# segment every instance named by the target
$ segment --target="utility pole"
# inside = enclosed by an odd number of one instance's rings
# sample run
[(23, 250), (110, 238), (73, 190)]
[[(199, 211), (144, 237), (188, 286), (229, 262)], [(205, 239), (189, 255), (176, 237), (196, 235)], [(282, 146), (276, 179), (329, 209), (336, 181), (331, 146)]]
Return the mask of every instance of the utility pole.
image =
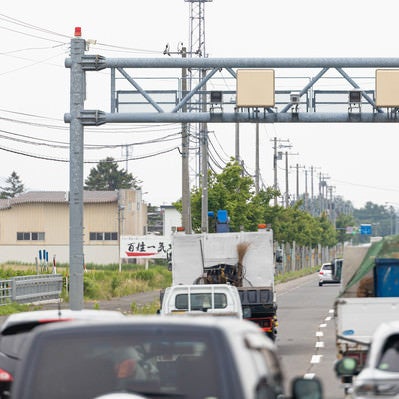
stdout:
[(326, 180), (330, 178), (329, 177), (320, 173), (319, 176), (319, 190), (320, 210), (320, 214), (322, 214), (324, 212), (325, 208), (325, 201), (324, 199), (326, 195), (325, 193), (326, 191), (327, 184)]
[(84, 128), (80, 116), (84, 108), (86, 88), (85, 72), (82, 65), (85, 52), (86, 44), (85, 40), (81, 38), (81, 32), (80, 28), (75, 28), (75, 36), (71, 41), (71, 63), (70, 85), (71, 89), (70, 94), (70, 111), (71, 115), (70, 130), (70, 155), (69, 170), (70, 174), (69, 211), (69, 221), (70, 225), (69, 234), (69, 243), (70, 247), (69, 260), (70, 290), (69, 288), (70, 310), (81, 310), (83, 307), (83, 278), (84, 264), (83, 241), (83, 188), (84, 140)]
[(133, 151), (133, 150), (130, 145), (126, 144), (122, 147), (122, 155), (126, 156), (125, 157), (125, 169), (127, 173), (128, 171), (128, 164), (129, 156), (132, 155)]
[(289, 187), (288, 170), (288, 151), (286, 151), (285, 154), (285, 170), (286, 177), (285, 179), (286, 183), (285, 200), (285, 207), (288, 208), (289, 204)]
[(308, 209), (308, 171), (309, 170), (305, 169), (305, 199), (304, 203), (305, 207), (305, 211), (309, 210)]
[[(277, 142), (289, 142), (288, 138), (287, 140), (277, 139), (277, 137), (273, 137), (273, 147), (274, 151), (273, 160), (274, 182), (273, 187), (276, 191), (278, 188), (277, 166), (277, 160), (281, 160), (282, 158), (282, 153), (277, 151)], [(277, 196), (275, 196), (274, 199), (274, 206), (277, 206)]]
[(256, 134), (255, 153), (255, 191), (257, 195), (259, 192), (259, 177), (260, 173), (259, 166), (259, 123), (256, 123)]
[[(201, 154), (202, 176), (202, 183), (201, 212), (201, 231), (207, 233), (209, 229), (208, 222), (208, 136), (207, 123), (201, 123), (200, 126)], [(206, 100), (206, 94), (202, 94), (202, 112), (206, 112), (207, 107)], [(205, 77), (206, 73), (206, 69), (202, 69), (203, 77)]]
[(335, 207), (333, 199), (333, 191), (335, 188), (335, 186), (329, 186), (327, 187), (329, 194), (328, 208), (329, 212), (329, 218), (333, 225), (335, 226)]
[(240, 126), (238, 122), (236, 122), (235, 127), (235, 159), (239, 164), (240, 162), (240, 143), (239, 128)]
[[(298, 155), (298, 153), (288, 153), (288, 151), (286, 151), (285, 154), (285, 181), (286, 185), (285, 194), (285, 207), (288, 208), (289, 206), (289, 179), (288, 174), (289, 176), (289, 170), (288, 155)], [(290, 146), (285, 146), (288, 147), (292, 147)]]
[[(189, 124), (185, 122), (182, 122), (182, 150), (181, 154), (182, 158), (182, 220), (182, 226), (187, 235), (192, 233), (191, 208), (190, 172), (190, 139), (189, 141), (190, 133)], [(188, 77), (187, 68), (183, 67), (181, 75), (181, 92), (182, 99), (188, 93)], [(187, 57), (187, 50), (185, 46), (182, 46), (181, 49), (176, 52), (171, 52), (169, 49), (169, 45), (167, 45), (164, 54), (170, 56), (173, 54), (178, 54), (185, 58)], [(187, 112), (187, 104), (184, 104), (182, 108), (182, 112)]]
[(310, 169), (311, 175), (311, 196), (310, 194), (311, 202), (310, 212), (314, 217), (315, 215), (315, 207), (316, 209), (314, 202), (314, 172), (317, 168), (313, 166), (312, 165)]
[(296, 171), (296, 201), (300, 200), (299, 199), (299, 169), (301, 168), (305, 168), (305, 166), (301, 166), (298, 164), (297, 163), (295, 167)]
[[(184, 0), (190, 4), (190, 18), (189, 22), (190, 28), (190, 35), (189, 39), (190, 49), (189, 53), (191, 58), (194, 54), (199, 57), (206, 57), (205, 40), (205, 3), (214, 1), (212, 0)], [(207, 123), (200, 123), (197, 127), (197, 134), (200, 144), (200, 150), (198, 155), (199, 163), (198, 171), (197, 175), (202, 189), (201, 208), (201, 231), (208, 232), (208, 140)], [(189, 91), (198, 84), (206, 75), (206, 69), (196, 69), (194, 68), (189, 70)], [(207, 105), (206, 96), (206, 88), (204, 85), (203, 92), (197, 96), (197, 107), (195, 103), (191, 103), (191, 108), (196, 108), (198, 112), (206, 112)]]
[[(191, 215), (190, 181), (189, 170), (189, 125), (183, 122), (182, 125), (182, 225), (184, 229), (187, 234), (191, 234), (192, 230)], [(182, 68), (182, 95), (184, 96), (187, 92), (187, 68)], [(186, 47), (182, 47), (181, 52), (182, 58), (186, 58), (187, 54)], [(188, 106), (184, 105), (183, 112), (186, 112)]]
[[(274, 182), (273, 186), (274, 190), (277, 190), (278, 183), (277, 182), (277, 137), (274, 137), (274, 143), (273, 150), (274, 148), (273, 164), (274, 178)], [(275, 195), (274, 200), (274, 206), (277, 206), (277, 198)]]

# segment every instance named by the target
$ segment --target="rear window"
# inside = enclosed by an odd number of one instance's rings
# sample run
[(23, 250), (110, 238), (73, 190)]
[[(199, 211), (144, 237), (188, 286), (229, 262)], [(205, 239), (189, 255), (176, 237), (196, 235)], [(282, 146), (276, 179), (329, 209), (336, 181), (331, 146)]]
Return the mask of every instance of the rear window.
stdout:
[(152, 332), (123, 334), (119, 333), (77, 335), (64, 337), (62, 342), (51, 337), (36, 348), (35, 361), (41, 367), (31, 367), (30, 371), (32, 378), (28, 385), (36, 388), (28, 394), (30, 399), (77, 399), (90, 398), (111, 392), (124, 391), (154, 397), (169, 395), (175, 396), (182, 395), (188, 399), (195, 397), (207, 397), (218, 398), (235, 396), (230, 393), (223, 392), (223, 359), (218, 358), (220, 344), (210, 332), (195, 333), (191, 330), (189, 334), (174, 329), (168, 332), (160, 331), (155, 327)]
[(399, 372), (399, 335), (396, 334), (389, 337), (385, 343), (383, 348), (381, 357), (378, 364), (377, 368), (384, 371), (395, 372)]
[(6, 355), (11, 357), (20, 358), (20, 354), (23, 344), (24, 343), (29, 332), (25, 332), (27, 333), (21, 333), (21, 334), (1, 336), (0, 341), (0, 351)]
[[(191, 310), (200, 310), (205, 309), (212, 308), (212, 294), (208, 293), (190, 293), (190, 298), (188, 294), (180, 294), (176, 295), (175, 301), (175, 305), (176, 309), (183, 310), (189, 310), (189, 299), (190, 300)], [(214, 309), (222, 309), (227, 307), (227, 296), (223, 293), (214, 293)]]
[(326, 264), (328, 265), (323, 265), (322, 268), (323, 272), (325, 270), (332, 270), (332, 268), (331, 264)]
[(0, 351), (10, 357), (20, 358), (20, 354), (22, 347), (22, 345), (31, 331), (32, 330), (37, 327), (47, 323), (64, 321), (69, 319), (63, 319), (59, 318), (57, 319), (39, 320), (35, 320), (24, 322), (7, 325), (9, 326), (3, 330), (0, 339)]

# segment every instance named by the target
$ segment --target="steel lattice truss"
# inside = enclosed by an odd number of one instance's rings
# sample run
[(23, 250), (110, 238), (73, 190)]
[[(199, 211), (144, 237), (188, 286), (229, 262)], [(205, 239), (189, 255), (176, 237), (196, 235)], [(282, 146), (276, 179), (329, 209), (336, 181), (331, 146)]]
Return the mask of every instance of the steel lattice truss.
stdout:
[[(83, 71), (97, 71), (111, 68), (111, 113), (100, 110), (82, 110), (80, 120), (83, 125), (98, 125), (106, 123), (178, 123), (234, 123), (238, 122), (283, 123), (359, 122), (368, 123), (397, 122), (397, 108), (378, 108), (375, 103), (375, 70), (385, 68), (392, 69), (399, 68), (399, 58), (204, 58), (142, 58), (130, 59), (107, 58), (97, 55), (89, 55), (83, 54), (79, 64)], [(223, 99), (217, 104), (211, 101), (212, 90), (205, 90), (223, 71), (234, 81), (238, 68), (255, 69), (267, 68), (276, 70), (276, 103), (274, 108), (250, 108), (240, 109), (234, 106), (235, 90), (234, 85), (228, 90), (220, 90)], [(182, 92), (177, 83), (166, 90), (149, 90), (141, 84), (150, 80), (143, 81), (136, 75), (138, 71), (151, 70), (153, 76), (163, 70), (174, 70), (177, 78), (182, 68), (206, 71), (197, 85), (186, 92)], [(119, 106), (124, 94), (131, 94), (140, 97), (140, 104), (147, 103), (148, 109), (144, 112), (140, 111), (134, 112), (138, 100), (131, 101), (129, 112), (121, 112)], [(206, 94), (208, 112), (198, 112), (198, 107), (189, 107), (200, 94)], [(132, 90), (117, 90), (115, 77), (119, 73), (131, 86)], [(348, 99), (348, 92), (357, 89), (361, 94), (361, 101), (357, 104), (351, 104)], [(165, 103), (156, 99), (167, 93), (171, 94), (171, 99)], [(71, 67), (73, 63), (71, 59), (67, 59), (65, 63), (66, 67)], [(293, 103), (291, 93), (296, 93), (298, 102)], [(65, 121), (70, 122), (71, 114), (65, 114)], [(278, 81), (282, 82), (282, 87), (278, 88)], [(354, 73), (363, 76), (352, 77)]]

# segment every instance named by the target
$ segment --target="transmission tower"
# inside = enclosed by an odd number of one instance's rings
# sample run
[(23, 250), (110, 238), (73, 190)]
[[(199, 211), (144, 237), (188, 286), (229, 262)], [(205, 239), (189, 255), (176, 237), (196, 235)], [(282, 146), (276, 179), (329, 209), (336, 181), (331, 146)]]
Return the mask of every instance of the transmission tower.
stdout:
[(129, 158), (132, 154), (133, 153), (133, 149), (131, 145), (127, 144), (126, 144), (124, 145), (123, 145), (121, 150), (122, 154), (125, 158), (125, 169), (127, 173), (128, 171), (128, 162)]
[[(208, 207), (207, 184), (208, 152), (208, 132), (206, 123), (196, 124), (191, 124), (188, 128), (189, 134), (195, 138), (195, 144), (191, 141), (191, 147), (198, 147), (191, 151), (189, 165), (190, 163), (191, 181), (198, 187), (202, 187), (203, 192), (201, 226), (202, 231), (208, 231)], [(214, 1), (212, 0), (184, 0), (190, 4), (189, 23), (189, 44), (188, 57), (206, 57), (205, 34), (205, 3)], [(207, 107), (206, 94), (206, 87), (204, 86), (198, 96), (193, 96), (192, 100), (188, 106), (191, 112), (205, 112)], [(188, 89), (191, 90), (198, 85), (205, 76), (207, 70), (199, 69), (190, 69), (188, 72)]]

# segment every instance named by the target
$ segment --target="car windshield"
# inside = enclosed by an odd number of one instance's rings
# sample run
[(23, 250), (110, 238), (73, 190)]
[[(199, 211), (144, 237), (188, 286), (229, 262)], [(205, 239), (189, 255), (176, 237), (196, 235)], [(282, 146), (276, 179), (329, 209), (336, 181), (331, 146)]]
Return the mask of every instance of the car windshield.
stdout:
[(194, 393), (198, 397), (209, 397), (218, 398), (227, 396), (221, 394), (220, 371), (223, 367), (217, 367), (216, 350), (212, 337), (200, 336), (179, 334), (175, 332), (169, 336), (164, 333), (154, 334), (115, 335), (67, 337), (60, 346), (59, 340), (48, 339), (38, 353), (38, 362), (41, 366), (32, 371), (32, 386), (35, 386), (35, 392), (28, 396), (33, 399), (81, 399), (92, 398), (109, 392), (127, 392), (139, 394), (153, 398), (163, 396), (192, 398)]

